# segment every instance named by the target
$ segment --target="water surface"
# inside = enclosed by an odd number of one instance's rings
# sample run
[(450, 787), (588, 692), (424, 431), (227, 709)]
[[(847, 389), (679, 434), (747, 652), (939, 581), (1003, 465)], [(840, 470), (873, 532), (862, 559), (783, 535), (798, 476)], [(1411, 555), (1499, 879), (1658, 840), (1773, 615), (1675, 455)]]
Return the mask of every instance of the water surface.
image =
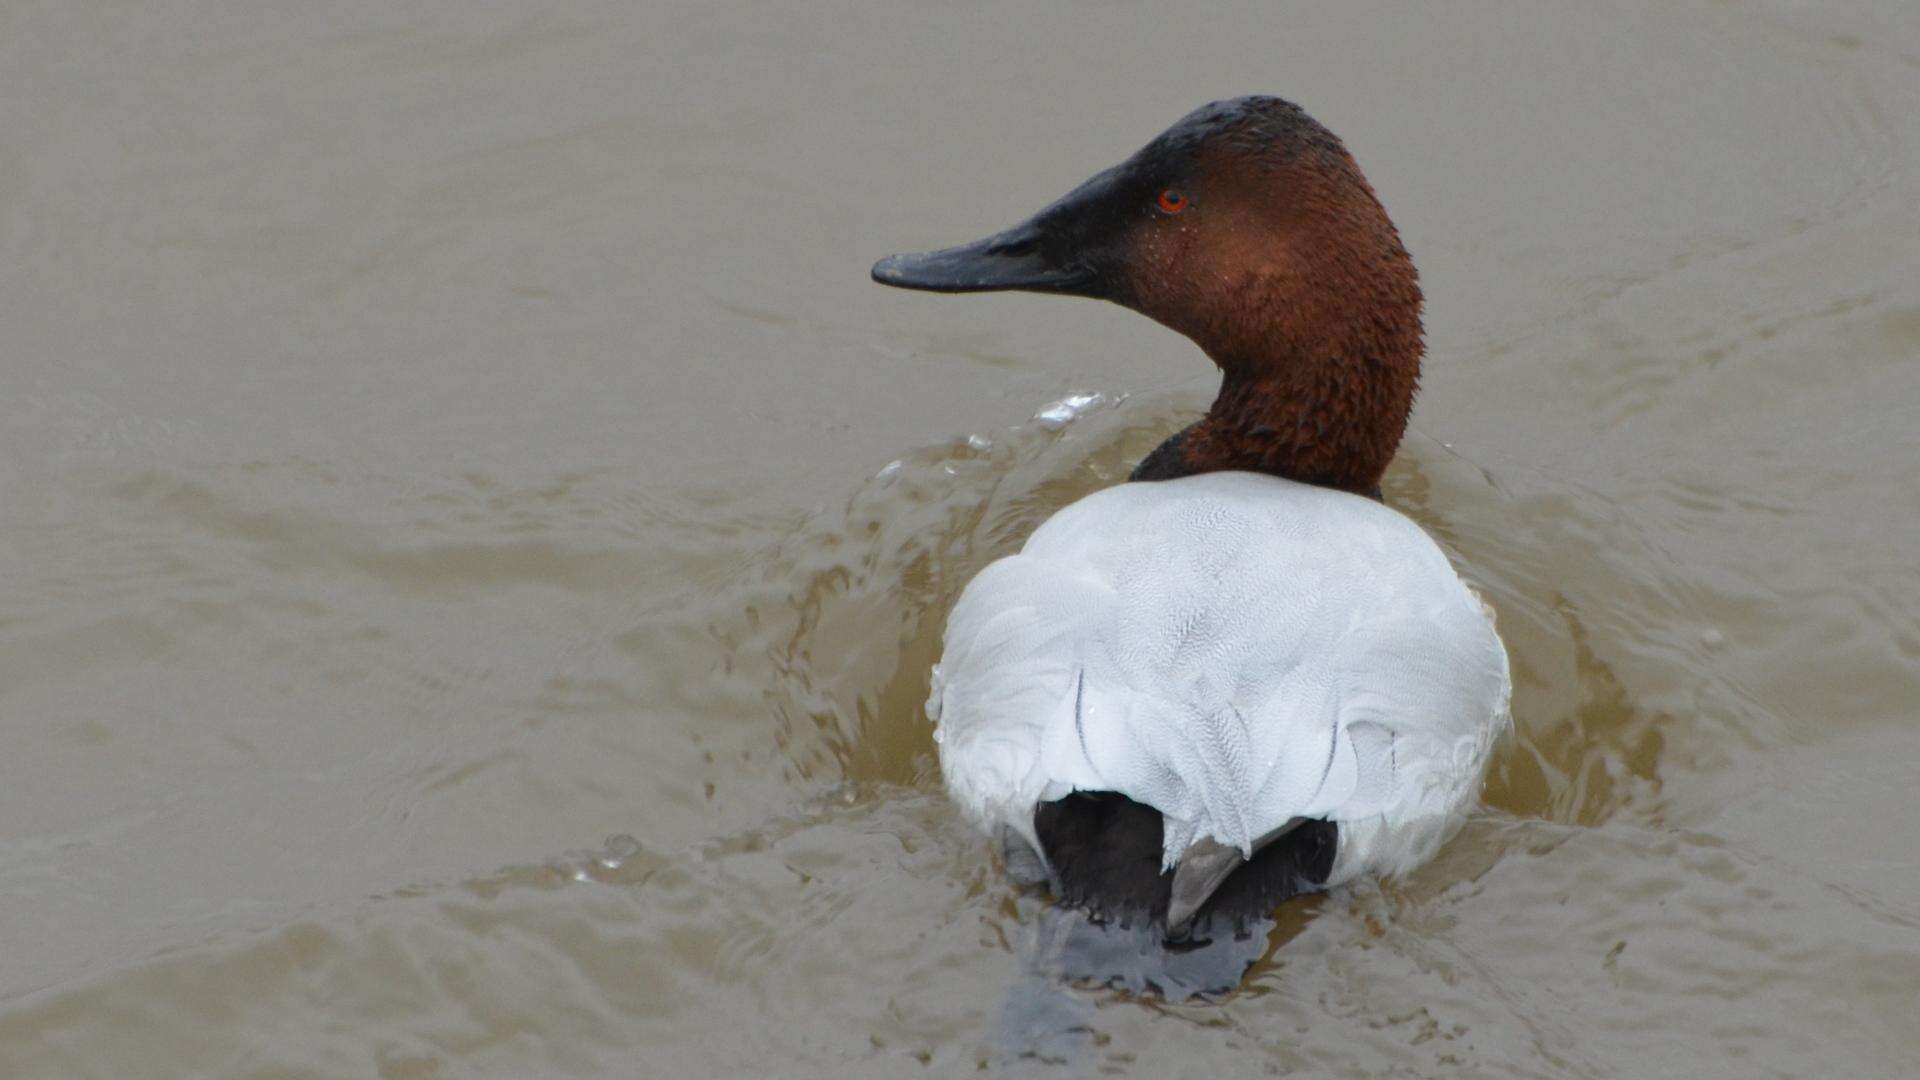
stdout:
[[(320, 5), (12, 3), (0, 11), (0, 1025), (4, 1076), (901, 1076), (1004, 1066), (1049, 1075), (1893, 1076), (1920, 1060), (1920, 810), (1909, 796), (1920, 751), (1920, 483), (1920, 19), (1905, 0), (1364, 5), (1256, 5), (1197, 18), (1160, 5), (582, 3), (534, 13), (427, 1)], [(871, 259), (1008, 225), (1206, 100), (1260, 90), (1296, 98), (1348, 140), (1399, 224), (1427, 285), (1431, 355), (1413, 431), (1386, 485), (1495, 603), (1515, 664), (1517, 721), (1468, 830), (1420, 873), (1287, 908), (1238, 994), (1186, 1004), (1035, 976), (1044, 907), (1010, 889), (940, 795), (923, 699), (945, 612), (968, 577), (1062, 504), (1107, 484), (1206, 404), (1215, 377), (1190, 344), (1116, 307), (1036, 297), (925, 298), (870, 285)], [(1097, 395), (1067, 424), (1033, 418), (1068, 395)]]

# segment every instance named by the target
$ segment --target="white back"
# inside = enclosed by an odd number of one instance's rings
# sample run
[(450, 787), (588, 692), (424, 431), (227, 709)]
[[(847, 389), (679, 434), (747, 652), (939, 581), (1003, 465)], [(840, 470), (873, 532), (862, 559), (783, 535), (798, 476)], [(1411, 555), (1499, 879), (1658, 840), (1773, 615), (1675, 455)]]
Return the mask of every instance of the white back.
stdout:
[(1342, 823), (1336, 881), (1362, 871), (1399, 872), (1429, 857), (1476, 795), (1492, 742), (1506, 722), (1510, 688), (1506, 656), (1487, 611), (1417, 524), (1373, 500), (1258, 474), (1230, 472), (1106, 488), (1060, 511), (1033, 533), (1022, 552), (993, 563), (971, 582), (951, 614), (929, 704), (948, 788), (965, 811), (988, 831), (1007, 825), (1038, 846), (1032, 823), (1035, 804), (1079, 790), (1115, 791), (1165, 815), (1165, 866), (1201, 836), (1241, 848), (1296, 816)]

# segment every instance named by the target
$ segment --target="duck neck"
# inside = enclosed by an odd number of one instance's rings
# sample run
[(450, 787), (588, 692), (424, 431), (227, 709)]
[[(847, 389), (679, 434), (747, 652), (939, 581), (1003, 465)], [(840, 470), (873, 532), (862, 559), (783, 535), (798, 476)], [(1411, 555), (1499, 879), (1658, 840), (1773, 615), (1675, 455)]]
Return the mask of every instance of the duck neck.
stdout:
[(1207, 416), (1166, 440), (1135, 469), (1133, 480), (1163, 480), (1216, 471), (1243, 470), (1378, 497), (1380, 481), (1404, 434), (1418, 379), (1418, 344), (1410, 356), (1329, 355), (1309, 364), (1263, 365), (1257, 369), (1225, 365), (1221, 389)]

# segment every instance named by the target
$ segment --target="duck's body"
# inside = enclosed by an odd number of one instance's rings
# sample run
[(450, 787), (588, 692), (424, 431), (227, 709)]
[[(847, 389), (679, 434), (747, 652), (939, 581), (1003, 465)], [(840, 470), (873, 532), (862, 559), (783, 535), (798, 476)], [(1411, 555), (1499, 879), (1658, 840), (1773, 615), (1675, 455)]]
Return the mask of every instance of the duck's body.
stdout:
[(1173, 870), (1192, 846), (1207, 838), (1250, 859), (1259, 840), (1299, 819), (1335, 824), (1338, 848), (1322, 886), (1366, 872), (1397, 874), (1429, 858), (1475, 796), (1508, 697), (1508, 666), (1488, 614), (1430, 538), (1409, 519), (1365, 497), (1246, 472), (1217, 472), (1158, 483), (1130, 483), (1095, 493), (1052, 516), (1016, 554), (991, 564), (968, 586), (951, 614), (930, 700), (946, 785), (962, 809), (986, 832), (1046, 854), (1035, 811), (1077, 792), (1111, 792), (1158, 811), (1163, 821), (1156, 873)]
[(873, 275), (884, 283), (938, 291), (1027, 290), (1107, 298), (1141, 311), (1198, 341), (1224, 372), (1221, 394), (1209, 414), (1152, 453), (1129, 483), (1094, 494), (1058, 512), (1014, 555), (988, 566), (965, 590), (951, 615), (929, 705), (948, 789), (968, 817), (1000, 842), (1010, 870), (1093, 910), (1160, 920), (1176, 935), (1203, 911), (1249, 915), (1293, 893), (1370, 873), (1403, 873), (1432, 856), (1477, 796), (1492, 743), (1507, 722), (1508, 663), (1487, 610), (1420, 527), (1371, 497), (1407, 423), (1422, 352), (1417, 277), (1391, 223), (1340, 141), (1287, 101), (1246, 97), (1206, 107), (1019, 227), (969, 246), (882, 260)]

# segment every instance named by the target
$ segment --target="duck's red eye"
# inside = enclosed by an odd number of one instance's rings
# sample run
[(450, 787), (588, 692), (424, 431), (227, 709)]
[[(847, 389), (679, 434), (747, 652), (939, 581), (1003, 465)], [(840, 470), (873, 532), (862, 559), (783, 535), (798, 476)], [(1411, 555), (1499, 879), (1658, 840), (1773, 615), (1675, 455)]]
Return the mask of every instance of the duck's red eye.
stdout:
[(1160, 210), (1170, 214), (1178, 214), (1188, 206), (1188, 197), (1183, 193), (1174, 189), (1165, 189), (1158, 194), (1157, 203)]

